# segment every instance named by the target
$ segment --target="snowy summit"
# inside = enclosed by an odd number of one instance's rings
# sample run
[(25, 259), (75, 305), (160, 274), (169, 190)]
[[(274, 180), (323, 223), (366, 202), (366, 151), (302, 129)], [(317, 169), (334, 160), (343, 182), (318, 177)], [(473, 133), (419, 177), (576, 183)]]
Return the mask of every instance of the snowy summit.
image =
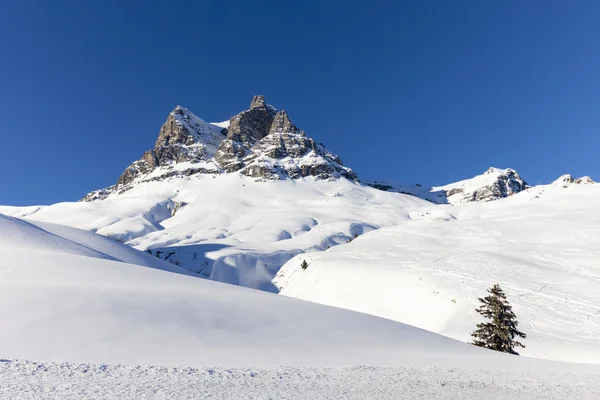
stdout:
[(141, 159), (133, 162), (123, 173), (114, 186), (89, 193), (81, 200), (92, 201), (105, 198), (111, 194), (125, 192), (141, 182), (163, 180), (174, 177), (184, 177), (200, 174), (211, 174), (230, 173), (238, 171), (243, 175), (259, 179), (276, 180), (288, 178), (314, 177), (318, 179), (330, 179), (342, 177), (352, 180), (358, 179), (352, 170), (344, 166), (341, 159), (310, 138), (291, 121), (286, 111), (279, 111), (270, 105), (266, 104), (263, 96), (258, 95), (253, 98), (249, 109), (233, 116), (230, 120), (219, 123), (207, 123), (185, 108), (178, 106), (170, 113), (162, 127), (153, 149), (145, 152)]

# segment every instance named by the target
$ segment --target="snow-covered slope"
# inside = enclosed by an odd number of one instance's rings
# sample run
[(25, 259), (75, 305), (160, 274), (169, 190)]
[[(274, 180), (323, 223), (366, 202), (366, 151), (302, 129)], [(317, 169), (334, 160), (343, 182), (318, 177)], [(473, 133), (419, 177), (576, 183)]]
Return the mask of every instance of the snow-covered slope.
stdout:
[[(591, 287), (599, 278), (595, 249), (598, 245), (598, 185), (538, 186), (497, 201), (436, 205), (412, 196), (378, 190), (342, 179), (333, 181), (306, 179), (258, 182), (239, 173), (200, 175), (142, 183), (122, 194), (113, 194), (103, 201), (57, 204), (46, 207), (0, 207), (0, 212), (36, 221), (58, 222), (108, 236), (209, 278), (224, 282), (285, 294), (392, 318), (466, 341), (478, 317), (473, 312), (474, 303), (486, 287), (497, 281), (507, 290), (530, 338), (525, 355), (577, 361), (597, 361), (600, 356), (596, 290)], [(307, 271), (298, 271), (300, 259), (291, 260), (272, 283), (281, 266), (293, 257), (305, 253), (311, 265)], [(350, 244), (345, 244), (356, 235), (360, 236)], [(368, 233), (379, 228), (388, 228), (376, 233)]]
[(344, 179), (334, 181), (307, 179), (258, 182), (239, 173), (231, 173), (214, 176), (200, 174), (186, 179), (175, 179), (139, 184), (122, 194), (114, 194), (102, 201), (56, 204), (48, 207), (26, 208), (0, 207), (0, 212), (37, 221), (58, 222), (112, 237), (141, 250), (150, 249), (157, 256), (216, 280), (271, 291), (277, 291), (271, 282), (281, 265), (300, 252), (322, 250), (346, 242), (355, 235), (386, 226), (392, 226), (409, 218), (409, 211), (428, 207), (429, 203), (412, 196), (385, 192), (356, 184)]
[[(99, 236), (70, 228), (46, 224), (33, 224), (10, 217), (0, 216), (0, 252), (0, 321), (0, 353), (3, 357), (53, 361), (200, 366), (228, 365), (243, 366), (291, 365), (333, 366), (352, 365), (460, 365), (464, 362), (484, 363), (498, 359), (501, 370), (515, 364), (527, 369), (535, 366), (536, 362), (516, 362), (515, 358), (492, 353), (405, 325), (363, 314), (332, 308), (180, 274), (176, 267)], [(550, 369), (561, 368), (560, 364), (546, 364)], [(142, 264), (130, 264), (122, 259)]]
[[(158, 259), (152, 256), (116, 242), (110, 239), (87, 231), (50, 223), (35, 221), (27, 221), (0, 214), (0, 249), (5, 259), (14, 254), (20, 254), (23, 259), (27, 258), (30, 253), (38, 253), (43, 257), (46, 253), (64, 255), (88, 257), (137, 265), (192, 276), (198, 276), (189, 271)], [(15, 261), (21, 257), (15, 257)]]
[[(410, 213), (410, 220), (400, 221), (397, 226), (368, 233), (347, 244), (319, 253), (301, 255), (291, 260), (283, 267), (274, 281), (284, 295), (347, 308), (401, 321), (465, 341), (480, 318), (474, 311), (479, 296), (495, 283), (499, 283), (505, 290), (520, 320), (522, 330), (529, 335), (523, 355), (545, 358), (600, 363), (600, 265), (598, 257), (600, 246), (600, 185), (548, 185), (532, 188), (506, 199), (485, 203), (471, 203), (454, 206), (431, 205), (429, 209)], [(300, 268), (302, 259), (306, 259), (310, 265), (305, 271)]]
[(0, 397), (15, 399), (146, 398), (297, 398), (317, 399), (328, 398), (402, 398), (408, 395), (444, 399), (468, 397), (530, 399), (595, 398), (599, 367), (579, 364), (563, 364), (496, 353), (389, 320), (184, 275), (173, 266), (105, 238), (70, 228), (0, 216), (0, 335)]

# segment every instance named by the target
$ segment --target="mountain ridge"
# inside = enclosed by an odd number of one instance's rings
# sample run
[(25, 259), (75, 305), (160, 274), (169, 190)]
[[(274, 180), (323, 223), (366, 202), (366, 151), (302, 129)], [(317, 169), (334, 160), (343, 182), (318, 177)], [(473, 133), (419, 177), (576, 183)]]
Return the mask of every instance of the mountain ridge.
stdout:
[(358, 180), (356, 174), (349, 168), (345, 166), (340, 158), (309, 137), (293, 123), (285, 110), (278, 110), (265, 102), (264, 96), (258, 95), (251, 100), (250, 108), (235, 115), (228, 120), (220, 123), (208, 123), (187, 109), (178, 105), (168, 116), (161, 128), (153, 149), (147, 150), (140, 159), (128, 166), (114, 185), (90, 192), (80, 200), (86, 202), (105, 199), (111, 194), (122, 193), (130, 189), (137, 183), (203, 174), (218, 174), (238, 172), (249, 177), (268, 180), (294, 179), (312, 177), (318, 180), (336, 179), (342, 177), (354, 181)]
[[(250, 103), (250, 107), (225, 121), (217, 123), (209, 123), (186, 108), (178, 105), (169, 114), (158, 135), (153, 148), (144, 152), (141, 158), (129, 165), (119, 177), (114, 185), (87, 193), (80, 201), (87, 202), (105, 199), (112, 195), (123, 193), (144, 182), (169, 180), (173, 178), (188, 179), (200, 175), (217, 175), (237, 173), (262, 181), (269, 181), (312, 177), (317, 180), (334, 180), (343, 178), (382, 190), (412, 195), (437, 204), (457, 204), (471, 202), (486, 202), (508, 197), (532, 187), (513, 169), (490, 168), (480, 175), (441, 186), (406, 185), (390, 181), (360, 181), (357, 175), (336, 155), (327, 150), (323, 144), (315, 141), (294, 124), (285, 110), (279, 110), (267, 103), (263, 95), (255, 95)], [(575, 179), (570, 175), (564, 175), (555, 181), (556, 185), (580, 184), (594, 184), (593, 180), (587, 176)]]

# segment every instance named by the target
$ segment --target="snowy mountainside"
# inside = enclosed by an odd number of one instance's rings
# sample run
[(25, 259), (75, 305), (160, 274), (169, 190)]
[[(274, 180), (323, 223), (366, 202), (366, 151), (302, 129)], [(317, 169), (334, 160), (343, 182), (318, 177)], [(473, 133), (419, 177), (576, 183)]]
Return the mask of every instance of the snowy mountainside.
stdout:
[(140, 183), (151, 181), (160, 181), (174, 177), (184, 178), (199, 174), (219, 174), (240, 171), (241, 174), (259, 179), (276, 180), (289, 178), (296, 179), (309, 176), (325, 180), (343, 177), (352, 180), (358, 179), (350, 168), (344, 166), (340, 158), (310, 138), (291, 121), (286, 111), (279, 111), (266, 103), (263, 96), (254, 96), (250, 108), (221, 123), (207, 123), (187, 109), (179, 106), (172, 111), (161, 128), (154, 148), (145, 152), (141, 159), (133, 162), (122, 174), (115, 185), (89, 193), (80, 201), (92, 201), (101, 200), (112, 194), (125, 192)]
[(154, 255), (215, 280), (270, 291), (278, 291), (271, 281), (279, 269), (287, 260), (300, 253), (308, 251), (319, 251), (345, 243), (357, 234), (361, 235), (371, 230), (394, 225), (409, 218), (409, 213), (431, 204), (413, 196), (384, 192), (343, 179), (332, 181), (309, 178), (258, 182), (237, 172), (215, 176), (200, 174), (184, 179), (177, 178), (141, 183), (121, 194), (113, 194), (101, 201), (57, 204), (45, 207), (29, 208), (0, 207), (0, 212), (30, 220), (57, 222), (105, 235), (144, 251), (149, 249)]
[[(559, 364), (543, 364), (533, 360), (521, 362), (399, 323), (350, 311), (323, 306), (181, 274), (174, 266), (97, 235), (58, 225), (32, 223), (1, 215), (0, 224), (2, 258), (0, 262), (0, 319), (11, 323), (0, 324), (0, 353), (5, 357), (42, 361), (71, 362), (121, 363), (172, 366), (254, 366), (301, 365), (324, 366), (361, 365), (385, 366), (398, 365), (454, 365), (498, 362), (499, 370), (516, 365), (527, 370), (540, 366), (561, 370), (566, 367)], [(134, 265), (117, 259), (140, 262), (148, 265)]]
[(437, 204), (456, 204), (470, 202), (481, 201), (486, 202), (508, 197), (520, 192), (530, 187), (520, 176), (515, 170), (510, 169), (502, 169), (491, 167), (484, 173), (468, 179), (438, 187), (425, 187), (419, 184), (413, 185), (404, 185), (388, 181), (379, 181), (365, 182), (370, 186), (383, 190), (409, 194), (411, 194)]
[[(600, 214), (600, 185), (573, 185), (564, 186), (549, 185), (533, 187), (508, 198), (492, 202), (451, 205), (431, 205), (430, 209), (409, 213), (410, 218), (393, 226), (362, 235), (348, 244), (323, 252), (298, 255), (283, 266), (274, 281), (283, 295), (346, 308), (397, 320), (467, 342), (480, 316), (474, 312), (478, 300), (492, 284), (499, 283), (505, 290), (521, 323), (520, 328), (528, 335), (522, 355), (579, 362), (600, 363), (600, 265), (598, 261)], [(301, 261), (306, 259), (310, 266), (304, 271), (300, 268)]]
[[(237, 172), (213, 176), (204, 174), (142, 183), (121, 194), (114, 193), (102, 201), (57, 204), (45, 207), (0, 207), (0, 212), (34, 221), (59, 222), (110, 237), (211, 279), (333, 305), (357, 310), (408, 323), (465, 341), (474, 324), (473, 302), (494, 279), (506, 289), (528, 334), (536, 341), (522, 354), (575, 361), (598, 361), (596, 308), (599, 303), (594, 290), (581, 289), (598, 279), (596, 259), (598, 214), (596, 202), (600, 186), (575, 184), (537, 186), (497, 201), (436, 205), (413, 196), (378, 190), (343, 179), (331, 181), (309, 178), (258, 182)], [(298, 269), (303, 256), (311, 265), (305, 272)]]
[(137, 265), (192, 276), (197, 276), (189, 271), (158, 259), (148, 254), (144, 253), (105, 237), (83, 230), (51, 223), (35, 221), (28, 221), (0, 214), (0, 249), (4, 254), (18, 251), (20, 252), (52, 253), (101, 259)]
[(443, 399), (469, 396), (504, 399), (508, 393), (513, 399), (528, 398), (561, 399), (567, 394), (591, 400), (597, 392), (598, 365), (570, 364), (517, 357), (485, 350), (391, 320), (220, 283), (178, 273), (176, 267), (95, 234), (53, 224), (30, 222), (0, 215), (0, 320), (10, 322), (0, 324), (0, 397), (15, 399), (149, 398), (296, 398), (301, 391), (304, 398), (402, 398), (408, 394)]

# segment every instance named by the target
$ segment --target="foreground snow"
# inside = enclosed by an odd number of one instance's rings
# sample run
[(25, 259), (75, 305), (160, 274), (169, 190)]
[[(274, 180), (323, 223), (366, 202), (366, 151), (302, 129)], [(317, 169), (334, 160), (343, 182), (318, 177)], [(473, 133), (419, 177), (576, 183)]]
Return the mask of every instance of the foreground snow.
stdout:
[(597, 375), (549, 374), (476, 371), (436, 368), (394, 368), (360, 367), (338, 368), (283, 367), (274, 369), (248, 368), (174, 368), (162, 367), (56, 363), (41, 363), (0, 360), (0, 397), (17, 400), (40, 399), (72, 400), (87, 399), (306, 399), (395, 399), (413, 399), (442, 400), (449, 399), (572, 400), (597, 399), (600, 394)]

